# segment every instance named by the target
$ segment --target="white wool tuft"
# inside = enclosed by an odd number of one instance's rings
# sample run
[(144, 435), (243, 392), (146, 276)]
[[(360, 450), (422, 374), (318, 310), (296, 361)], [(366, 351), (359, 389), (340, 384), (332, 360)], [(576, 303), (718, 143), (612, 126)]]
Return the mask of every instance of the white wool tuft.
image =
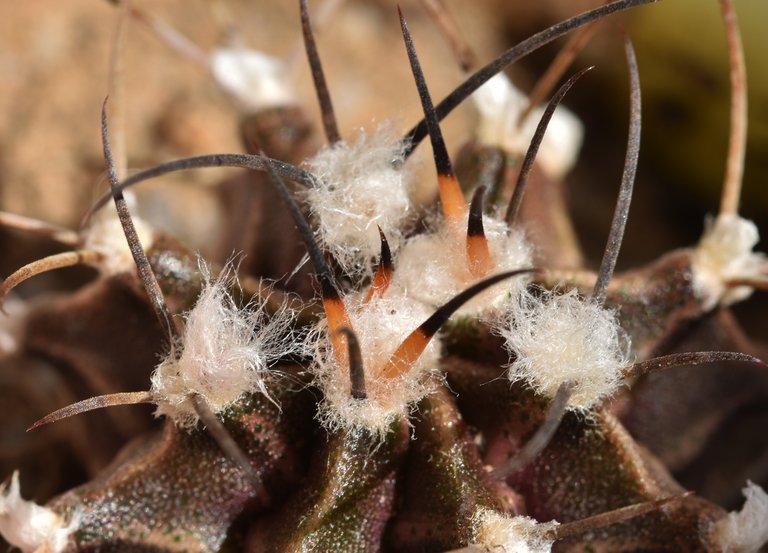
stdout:
[(746, 501), (741, 511), (730, 513), (714, 525), (713, 534), (716, 543), (724, 553), (755, 553), (768, 542), (768, 495), (760, 486), (748, 481), (746, 487), (742, 489)]
[(198, 420), (190, 395), (199, 394), (213, 412), (217, 413), (231, 405), (245, 393), (258, 391), (268, 396), (264, 378), (269, 366), (279, 358), (299, 350), (302, 342), (291, 332), (292, 317), (287, 310), (281, 309), (274, 313), (267, 314), (263, 303), (252, 303), (241, 309), (237, 306), (226, 288), (233, 283), (222, 277), (212, 282), (206, 277), (206, 283), (194, 307), (186, 316), (181, 355), (177, 360), (173, 353), (157, 367), (152, 376), (152, 390), (158, 402), (157, 414), (169, 416), (181, 427), (193, 428)]
[(316, 352), (315, 378), (326, 396), (318, 414), (322, 424), (332, 431), (362, 427), (366, 428), (383, 439), (397, 417), (402, 416), (420, 400), (434, 390), (436, 371), (440, 355), (439, 346), (434, 339), (408, 373), (392, 379), (384, 377), (381, 373), (392, 354), (405, 338), (431, 315), (431, 310), (390, 287), (383, 298), (373, 298), (369, 304), (363, 304), (359, 297), (345, 299), (351, 323), (360, 345), (365, 375), (367, 399), (361, 400), (352, 398), (350, 394), (350, 376), (347, 366), (340, 367), (332, 350), (325, 320), (320, 324), (310, 339)]
[(288, 83), (285, 64), (277, 59), (255, 50), (244, 48), (221, 48), (213, 52), (211, 59), (211, 70), (215, 80), (245, 111), (254, 112), (269, 108), (297, 104), (296, 96)]
[(472, 521), (473, 529), (472, 544), (490, 553), (550, 553), (554, 540), (547, 537), (546, 533), (560, 524), (556, 521), (540, 523), (532, 518), (523, 516), (510, 516), (486, 509), (480, 509), (475, 514)]
[(764, 277), (768, 271), (765, 254), (751, 251), (759, 240), (758, 229), (753, 222), (732, 214), (725, 214), (707, 222), (704, 234), (692, 255), (692, 268), (695, 288), (704, 304), (704, 308), (708, 310), (718, 305), (728, 305), (747, 298), (754, 290), (747, 286), (729, 287), (725, 285), (728, 280)]
[(509, 374), (513, 381), (524, 381), (538, 393), (552, 398), (561, 384), (570, 382), (573, 386), (570, 406), (579, 409), (587, 409), (614, 393), (623, 379), (621, 372), (629, 363), (629, 338), (621, 328), (614, 312), (582, 299), (573, 291), (560, 295), (555, 292), (543, 291), (540, 298), (527, 293), (520, 296), (520, 304), (511, 314), (499, 332), (506, 340), (506, 346), (514, 357)]
[[(481, 279), (474, 277), (469, 270), (466, 249), (466, 221), (459, 231), (443, 222), (434, 233), (417, 235), (407, 241), (395, 262), (394, 281), (400, 285), (407, 295), (434, 308), (438, 307)], [(501, 272), (532, 267), (531, 248), (522, 231), (515, 229), (509, 231), (506, 223), (490, 216), (483, 216), (484, 229), (492, 259), (496, 266), (488, 276)], [(456, 312), (460, 315), (476, 314), (489, 309), (502, 307), (516, 297), (531, 278), (522, 275), (507, 280), (486, 290), (469, 301)]]
[[(95, 214), (84, 236), (84, 248), (99, 252), (104, 256), (99, 268), (106, 274), (117, 274), (122, 272), (134, 270), (135, 264), (122, 227), (114, 207), (108, 207)], [(151, 225), (133, 213), (136, 209), (135, 196), (125, 191), (124, 196), (132, 213), (132, 220), (140, 241), (145, 250), (150, 248), (154, 242), (155, 234)]]
[[(477, 139), (483, 145), (502, 148), (507, 151), (517, 153), (526, 153), (545, 108), (535, 108), (518, 129), (518, 118), (529, 102), (525, 94), (519, 91), (504, 74), (497, 74), (471, 95), (479, 116), (476, 133)], [(584, 135), (583, 125), (573, 113), (559, 105), (551, 119), (537, 155), (537, 161), (546, 172), (556, 178), (562, 178), (576, 163)]]
[(377, 225), (384, 231), (393, 254), (400, 247), (404, 225), (412, 215), (411, 203), (412, 173), (408, 167), (402, 165), (404, 148), (391, 125), (385, 123), (369, 136), (361, 129), (356, 142), (350, 144), (342, 141), (326, 147), (305, 163), (307, 167), (319, 180), (307, 193), (306, 197), (313, 215), (317, 218), (321, 241), (348, 274), (358, 274), (371, 270), (380, 256), (380, 238)]
[(13, 474), (9, 487), (7, 484), (0, 487), (0, 534), (10, 544), (20, 549), (24, 553), (60, 553), (68, 546), (72, 535), (79, 528), (80, 522), (79, 513), (75, 513), (67, 525), (62, 516), (47, 508), (21, 498), (18, 471)]

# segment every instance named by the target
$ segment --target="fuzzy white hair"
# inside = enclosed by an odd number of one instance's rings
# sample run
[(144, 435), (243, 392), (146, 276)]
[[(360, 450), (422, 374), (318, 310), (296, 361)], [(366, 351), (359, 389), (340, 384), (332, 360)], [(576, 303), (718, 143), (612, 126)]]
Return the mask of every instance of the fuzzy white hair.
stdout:
[(539, 297), (528, 292), (521, 295), (516, 309), (512, 310), (505, 323), (499, 326), (498, 332), (506, 341), (506, 346), (514, 358), (509, 370), (509, 378), (514, 381), (523, 381), (538, 393), (552, 398), (561, 384), (570, 383), (573, 387), (569, 406), (586, 410), (615, 392), (622, 380), (621, 372), (629, 363), (630, 340), (620, 326), (615, 312), (601, 307), (590, 301), (580, 299), (576, 291), (560, 294), (556, 292), (542, 291)]
[(317, 382), (325, 396), (318, 415), (322, 424), (331, 431), (363, 427), (382, 439), (398, 417), (404, 415), (420, 400), (434, 390), (437, 383), (436, 373), (440, 354), (438, 343), (432, 341), (411, 369), (405, 374), (390, 379), (381, 374), (391, 355), (407, 336), (431, 315), (431, 310), (390, 287), (384, 298), (378, 297), (365, 304), (357, 297), (347, 298), (346, 303), (350, 320), (361, 349), (367, 396), (366, 400), (352, 398), (349, 369), (339, 365), (332, 349), (326, 323), (322, 321), (310, 339), (316, 353), (314, 370)]
[(712, 220), (707, 221), (705, 232), (692, 254), (692, 267), (694, 288), (704, 304), (704, 309), (708, 310), (720, 305), (728, 305), (747, 298), (753, 291), (751, 287), (745, 286), (728, 287), (727, 280), (764, 277), (768, 271), (768, 264), (764, 254), (751, 251), (759, 240), (759, 231), (754, 223), (734, 214), (723, 214)]
[[(528, 97), (517, 89), (504, 73), (498, 73), (470, 96), (478, 113), (476, 134), (478, 142), (487, 146), (500, 148), (515, 153), (526, 153), (544, 110), (538, 107), (518, 126), (518, 119), (528, 104)], [(536, 160), (548, 174), (558, 179), (563, 177), (576, 163), (583, 139), (584, 132), (582, 123), (573, 113), (560, 106), (554, 113), (540, 147)]]
[(246, 111), (253, 112), (269, 108), (297, 104), (296, 95), (288, 83), (285, 64), (279, 60), (256, 50), (244, 48), (219, 48), (211, 55), (211, 69), (214, 79), (221, 88), (230, 95), (239, 106)]
[(198, 394), (208, 405), (213, 412), (217, 413), (231, 405), (246, 392), (260, 392), (269, 397), (264, 377), (270, 367), (277, 359), (297, 351), (303, 346), (292, 330), (292, 315), (285, 309), (279, 309), (274, 313), (267, 314), (264, 303), (252, 302), (240, 309), (227, 289), (233, 283), (224, 276), (212, 281), (206, 274), (206, 283), (193, 309), (187, 314), (179, 358), (173, 352), (157, 367), (151, 378), (151, 390), (157, 399), (157, 414), (169, 416), (181, 427), (192, 428), (197, 424), (198, 418), (191, 398), (191, 394)]
[(524, 516), (510, 516), (490, 510), (480, 508), (474, 515), (472, 521), (472, 544), (483, 549), (488, 552), (521, 553), (550, 553), (554, 542), (555, 541), (546, 537), (546, 533), (558, 525), (557, 521), (540, 523), (532, 518)]
[(318, 224), (321, 243), (328, 249), (346, 273), (353, 275), (370, 272), (380, 254), (380, 238), (377, 225), (383, 230), (394, 253), (402, 242), (403, 227), (412, 215), (411, 197), (413, 184), (411, 168), (404, 164), (404, 146), (390, 124), (383, 124), (369, 136), (361, 129), (354, 144), (341, 141), (326, 147), (304, 164), (318, 179), (316, 185), (307, 192), (305, 197)]
[[(439, 224), (434, 233), (417, 235), (407, 241), (395, 262), (394, 282), (398, 283), (409, 296), (434, 308), (440, 306), (465, 289), (480, 280), (470, 272), (466, 246), (466, 218), (463, 225), (452, 226), (444, 222)], [(495, 265), (494, 273), (531, 267), (531, 248), (523, 232), (517, 228), (509, 230), (505, 222), (487, 215), (482, 218), (491, 257)], [(458, 316), (481, 313), (490, 309), (503, 307), (516, 297), (529, 278), (521, 276), (492, 287), (471, 299), (457, 311)]]
[(768, 543), (768, 495), (760, 486), (748, 481), (746, 487), (742, 489), (746, 501), (741, 511), (730, 513), (713, 526), (713, 536), (716, 543), (724, 553), (755, 553), (760, 550), (762, 546)]
[(14, 471), (10, 484), (6, 484), (0, 487), (0, 534), (10, 544), (20, 549), (24, 553), (62, 553), (70, 544), (72, 534), (79, 528), (80, 522), (79, 512), (75, 511), (68, 524), (61, 515), (48, 508), (23, 499), (20, 494), (19, 473)]

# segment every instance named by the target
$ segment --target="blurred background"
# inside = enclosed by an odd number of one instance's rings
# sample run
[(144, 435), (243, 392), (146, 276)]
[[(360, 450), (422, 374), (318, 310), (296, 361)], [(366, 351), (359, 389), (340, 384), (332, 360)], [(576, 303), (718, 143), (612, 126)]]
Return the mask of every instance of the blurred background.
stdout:
[[(637, 47), (644, 96), (643, 139), (636, 198), (619, 267), (632, 267), (673, 248), (693, 243), (701, 234), (704, 214), (716, 212), (727, 147), (729, 89), (724, 32), (716, 0), (668, 0), (607, 19), (575, 63), (573, 71), (590, 63), (598, 68), (572, 90), (565, 102), (585, 121), (585, 148), (576, 169), (567, 181), (576, 226), (590, 260), (599, 259), (620, 176), (627, 123), (627, 89), (619, 29), (626, 27)], [(99, 136), (99, 109), (107, 91), (109, 57), (115, 32), (117, 9), (105, 0), (71, 0), (64, 5), (34, 0), (0, 5), (0, 209), (72, 227), (104, 186)], [(127, 26), (122, 57), (126, 117), (125, 132), (129, 168), (138, 169), (177, 157), (214, 152), (243, 151), (237, 128), (242, 115), (205, 70), (158, 40), (145, 26), (133, 21)], [(316, 22), (319, 45), (343, 135), (353, 136), (355, 130), (391, 118), (405, 131), (421, 114), (402, 42), (393, 0), (331, 0), (339, 4), (329, 19)], [(248, 2), (237, 0), (135, 0), (134, 5), (172, 25), (206, 52), (232, 39), (280, 58), (294, 59), (293, 87), (309, 116), (320, 120), (306, 62), (301, 51), (298, 2)], [(597, 0), (524, 2), (444, 0), (481, 63), (539, 29), (601, 3)], [(768, 197), (762, 184), (768, 176), (768, 71), (760, 45), (762, 23), (768, 20), (768, 4), (760, 0), (734, 0), (745, 42), (749, 87), (749, 147), (744, 183), (743, 214), (764, 225)], [(209, 252), (222, 226), (209, 189), (232, 172), (208, 170), (186, 173), (144, 186), (139, 193), (150, 196), (156, 224), (168, 226), (203, 252)], [(434, 97), (439, 100), (463, 78), (446, 43), (419, 0), (402, 1)], [(508, 70), (521, 89), (528, 91), (564, 42), (558, 41)], [(457, 152), (472, 125), (472, 110), (464, 107), (445, 120), (449, 148)], [(3, 251), (15, 250), (20, 236), (3, 234)], [(418, 156), (428, 172), (430, 148), (421, 146)], [(3, 275), (20, 262), (3, 255)], [(324, 4), (311, 1), (310, 8), (318, 13)], [(37, 280), (43, 289), (57, 284)]]

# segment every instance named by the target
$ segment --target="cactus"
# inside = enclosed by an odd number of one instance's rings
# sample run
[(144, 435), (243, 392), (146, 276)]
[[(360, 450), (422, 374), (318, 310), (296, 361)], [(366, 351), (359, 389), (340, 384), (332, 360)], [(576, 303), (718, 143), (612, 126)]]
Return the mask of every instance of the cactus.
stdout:
[[(2, 213), (5, 225), (43, 233), (73, 249), (29, 264), (5, 278), (0, 295), (19, 310), (14, 328), (0, 330), (12, 346), (0, 361), (27, 405), (8, 420), (73, 448), (65, 460), (90, 474), (87, 482), (60, 492), (43, 506), (22, 498), (17, 472), (0, 489), (0, 535), (24, 552), (103, 551), (391, 552), (578, 551), (756, 551), (768, 541), (768, 495), (756, 484), (746, 483), (744, 508), (734, 512), (685, 490), (669, 473), (696, 460), (704, 444), (732, 414), (766, 399), (768, 374), (759, 349), (744, 337), (727, 307), (765, 286), (766, 258), (755, 251), (757, 228), (737, 214), (745, 119), (743, 61), (730, 1), (721, 0), (729, 41), (733, 86), (732, 145), (721, 210), (696, 246), (669, 253), (644, 267), (613, 275), (631, 200), (640, 142), (642, 85), (630, 39), (624, 45), (630, 80), (630, 130), (619, 196), (602, 263), (596, 273), (578, 266), (580, 259), (563, 201), (562, 180), (572, 156), (546, 137), (549, 122), (573, 142), (579, 140), (573, 117), (557, 107), (588, 68), (567, 79), (543, 109), (530, 109), (499, 70), (569, 30), (585, 36), (588, 23), (655, 0), (616, 0), (532, 36), (472, 74), (445, 101), (434, 104), (403, 12), (399, 22), (425, 119), (400, 139), (391, 124), (349, 143), (341, 137), (305, 0), (300, 0), (301, 26), (328, 145), (315, 152), (307, 139), (309, 124), (285, 86), (282, 62), (256, 52), (222, 50), (207, 60), (223, 88), (254, 112), (241, 129), (248, 154), (214, 154), (174, 160), (128, 176), (112, 126), (113, 99), (102, 107), (102, 141), (110, 190), (89, 214), (87, 229), (78, 233)], [(195, 256), (184, 244), (133, 215), (131, 187), (162, 174), (214, 166), (241, 167), (257, 173), (254, 195), (235, 182), (221, 185), (232, 206), (256, 207), (257, 235), (245, 241), (252, 260), (216, 264)], [(32, 306), (9, 295), (17, 284), (44, 271), (84, 263), (96, 267), (97, 277), (77, 291)], [(439, 121), (473, 93), (482, 110), (478, 135), (468, 142), (453, 164)], [(419, 178), (408, 162), (414, 147), (429, 136), (438, 178), (437, 207), (422, 209), (413, 202)], [(47, 444), (40, 443), (11, 457), (22, 470), (55, 471), (55, 467), (36, 468)], [(125, 2), (120, 16), (137, 18), (169, 36), (163, 22)], [(156, 423), (134, 410), (137, 403), (154, 405)], [(519, 169), (513, 192), (506, 187), (505, 166)], [(446, 13), (437, 11), (444, 31), (460, 42)], [(283, 278), (307, 254), (311, 265)], [(257, 79), (255, 91), (242, 87), (238, 77)], [(238, 73), (217, 74), (234, 61)], [(538, 221), (535, 240), (524, 230)], [(117, 212), (97, 209), (112, 200)]]

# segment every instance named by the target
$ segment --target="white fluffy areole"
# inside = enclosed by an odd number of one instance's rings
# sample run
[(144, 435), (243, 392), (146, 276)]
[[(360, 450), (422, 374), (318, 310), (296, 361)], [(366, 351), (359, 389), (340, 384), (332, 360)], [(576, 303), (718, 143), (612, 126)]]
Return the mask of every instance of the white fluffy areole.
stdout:
[(713, 530), (713, 536), (716, 543), (724, 553), (755, 553), (768, 542), (768, 495), (760, 486), (748, 481), (746, 487), (742, 490), (746, 500), (741, 512), (732, 512), (715, 524)]
[(764, 277), (768, 274), (768, 265), (764, 254), (751, 251), (759, 241), (758, 229), (753, 222), (732, 214), (725, 214), (707, 222), (704, 234), (692, 255), (692, 266), (694, 286), (707, 311), (719, 305), (728, 305), (747, 298), (754, 290), (748, 286), (728, 286), (728, 281)]
[[(84, 248), (102, 253), (103, 258), (99, 265), (99, 269), (106, 274), (117, 274), (123, 272), (135, 270), (135, 263), (121, 224), (114, 207), (109, 206), (95, 214), (84, 236)], [(151, 247), (155, 239), (155, 232), (151, 225), (139, 217), (132, 213), (133, 223), (142, 246), (146, 249)], [(136, 201), (134, 196), (126, 191), (124, 196), (131, 212), (136, 212)]]
[(182, 351), (177, 360), (174, 352), (157, 367), (152, 376), (152, 390), (158, 405), (157, 414), (169, 416), (181, 427), (192, 428), (197, 424), (198, 418), (191, 399), (191, 394), (198, 394), (208, 405), (213, 412), (217, 413), (231, 405), (245, 393), (260, 392), (268, 396), (264, 378), (270, 365), (283, 356), (298, 350), (302, 346), (291, 331), (291, 315), (285, 310), (267, 314), (263, 303), (252, 303), (242, 308), (237, 306), (227, 289), (227, 280), (220, 279), (206, 283), (194, 307), (186, 316), (186, 322), (181, 345)]
[(547, 537), (547, 532), (560, 524), (556, 521), (540, 523), (532, 518), (524, 516), (510, 516), (486, 509), (480, 509), (475, 514), (472, 521), (473, 532), (472, 545), (479, 547), (489, 553), (501, 552), (506, 553), (550, 553), (554, 540)]
[(363, 304), (359, 297), (347, 298), (346, 303), (351, 323), (360, 345), (365, 376), (367, 399), (355, 399), (351, 397), (350, 373), (347, 366), (340, 366), (331, 347), (327, 326), (323, 320), (313, 336), (316, 362), (315, 371), (317, 381), (325, 396), (319, 415), (321, 422), (332, 431), (362, 427), (383, 438), (395, 420), (435, 388), (435, 378), (431, 378), (436, 372), (440, 353), (438, 344), (432, 341), (415, 364), (407, 373), (394, 378), (386, 378), (382, 372), (392, 354), (405, 338), (431, 315), (431, 310), (390, 288), (384, 298), (374, 298), (367, 304)]
[(561, 384), (571, 383), (573, 387), (569, 405), (573, 408), (588, 409), (615, 392), (621, 382), (623, 369), (629, 364), (629, 338), (621, 329), (615, 313), (591, 302), (582, 300), (575, 291), (560, 294), (543, 291), (541, 297), (525, 294), (520, 296), (520, 304), (498, 332), (506, 339), (506, 345), (514, 359), (509, 370), (510, 380), (525, 382), (538, 393), (552, 398)]
[[(434, 308), (439, 307), (459, 293), (482, 279), (476, 277), (470, 272), (466, 247), (466, 221), (457, 229), (443, 222), (434, 233), (416, 235), (408, 240), (395, 260), (394, 280), (409, 296)], [(506, 223), (489, 216), (483, 216), (484, 229), (490, 252), (495, 267), (488, 276), (501, 272), (532, 267), (531, 248), (522, 231), (515, 229), (509, 231)], [(522, 275), (504, 281), (479, 294), (470, 300), (456, 312), (460, 315), (475, 315), (490, 309), (502, 307), (516, 297), (531, 278)]]
[[(499, 73), (482, 86), (471, 96), (478, 113), (476, 135), (478, 142), (486, 146), (501, 148), (509, 152), (525, 154), (545, 108), (535, 108), (519, 126), (518, 120), (522, 112), (528, 105), (528, 98), (513, 85), (506, 75)], [(548, 174), (556, 178), (561, 178), (575, 165), (583, 140), (584, 131), (582, 123), (573, 113), (559, 105), (551, 119), (537, 155), (537, 161)]]
[(18, 548), (24, 553), (60, 553), (69, 545), (73, 533), (77, 531), (80, 523), (80, 518), (76, 513), (68, 523), (61, 516), (50, 509), (25, 500), (21, 497), (18, 470), (13, 474), (10, 485), (6, 484), (0, 487), (0, 535), (13, 546)]
[(318, 179), (316, 185), (306, 193), (306, 199), (318, 223), (321, 242), (330, 252), (348, 274), (358, 274), (371, 270), (380, 254), (380, 238), (377, 225), (383, 230), (393, 253), (400, 247), (404, 225), (411, 216), (412, 171), (403, 164), (403, 145), (391, 126), (385, 123), (369, 136), (361, 129), (354, 144), (341, 141), (326, 147), (306, 162), (306, 166)]
[(244, 48), (222, 48), (216, 50), (211, 56), (211, 70), (214, 78), (218, 84), (225, 91), (246, 111), (253, 112), (269, 108), (297, 104), (293, 89), (289, 86), (284, 63), (277, 59), (256, 50)]

